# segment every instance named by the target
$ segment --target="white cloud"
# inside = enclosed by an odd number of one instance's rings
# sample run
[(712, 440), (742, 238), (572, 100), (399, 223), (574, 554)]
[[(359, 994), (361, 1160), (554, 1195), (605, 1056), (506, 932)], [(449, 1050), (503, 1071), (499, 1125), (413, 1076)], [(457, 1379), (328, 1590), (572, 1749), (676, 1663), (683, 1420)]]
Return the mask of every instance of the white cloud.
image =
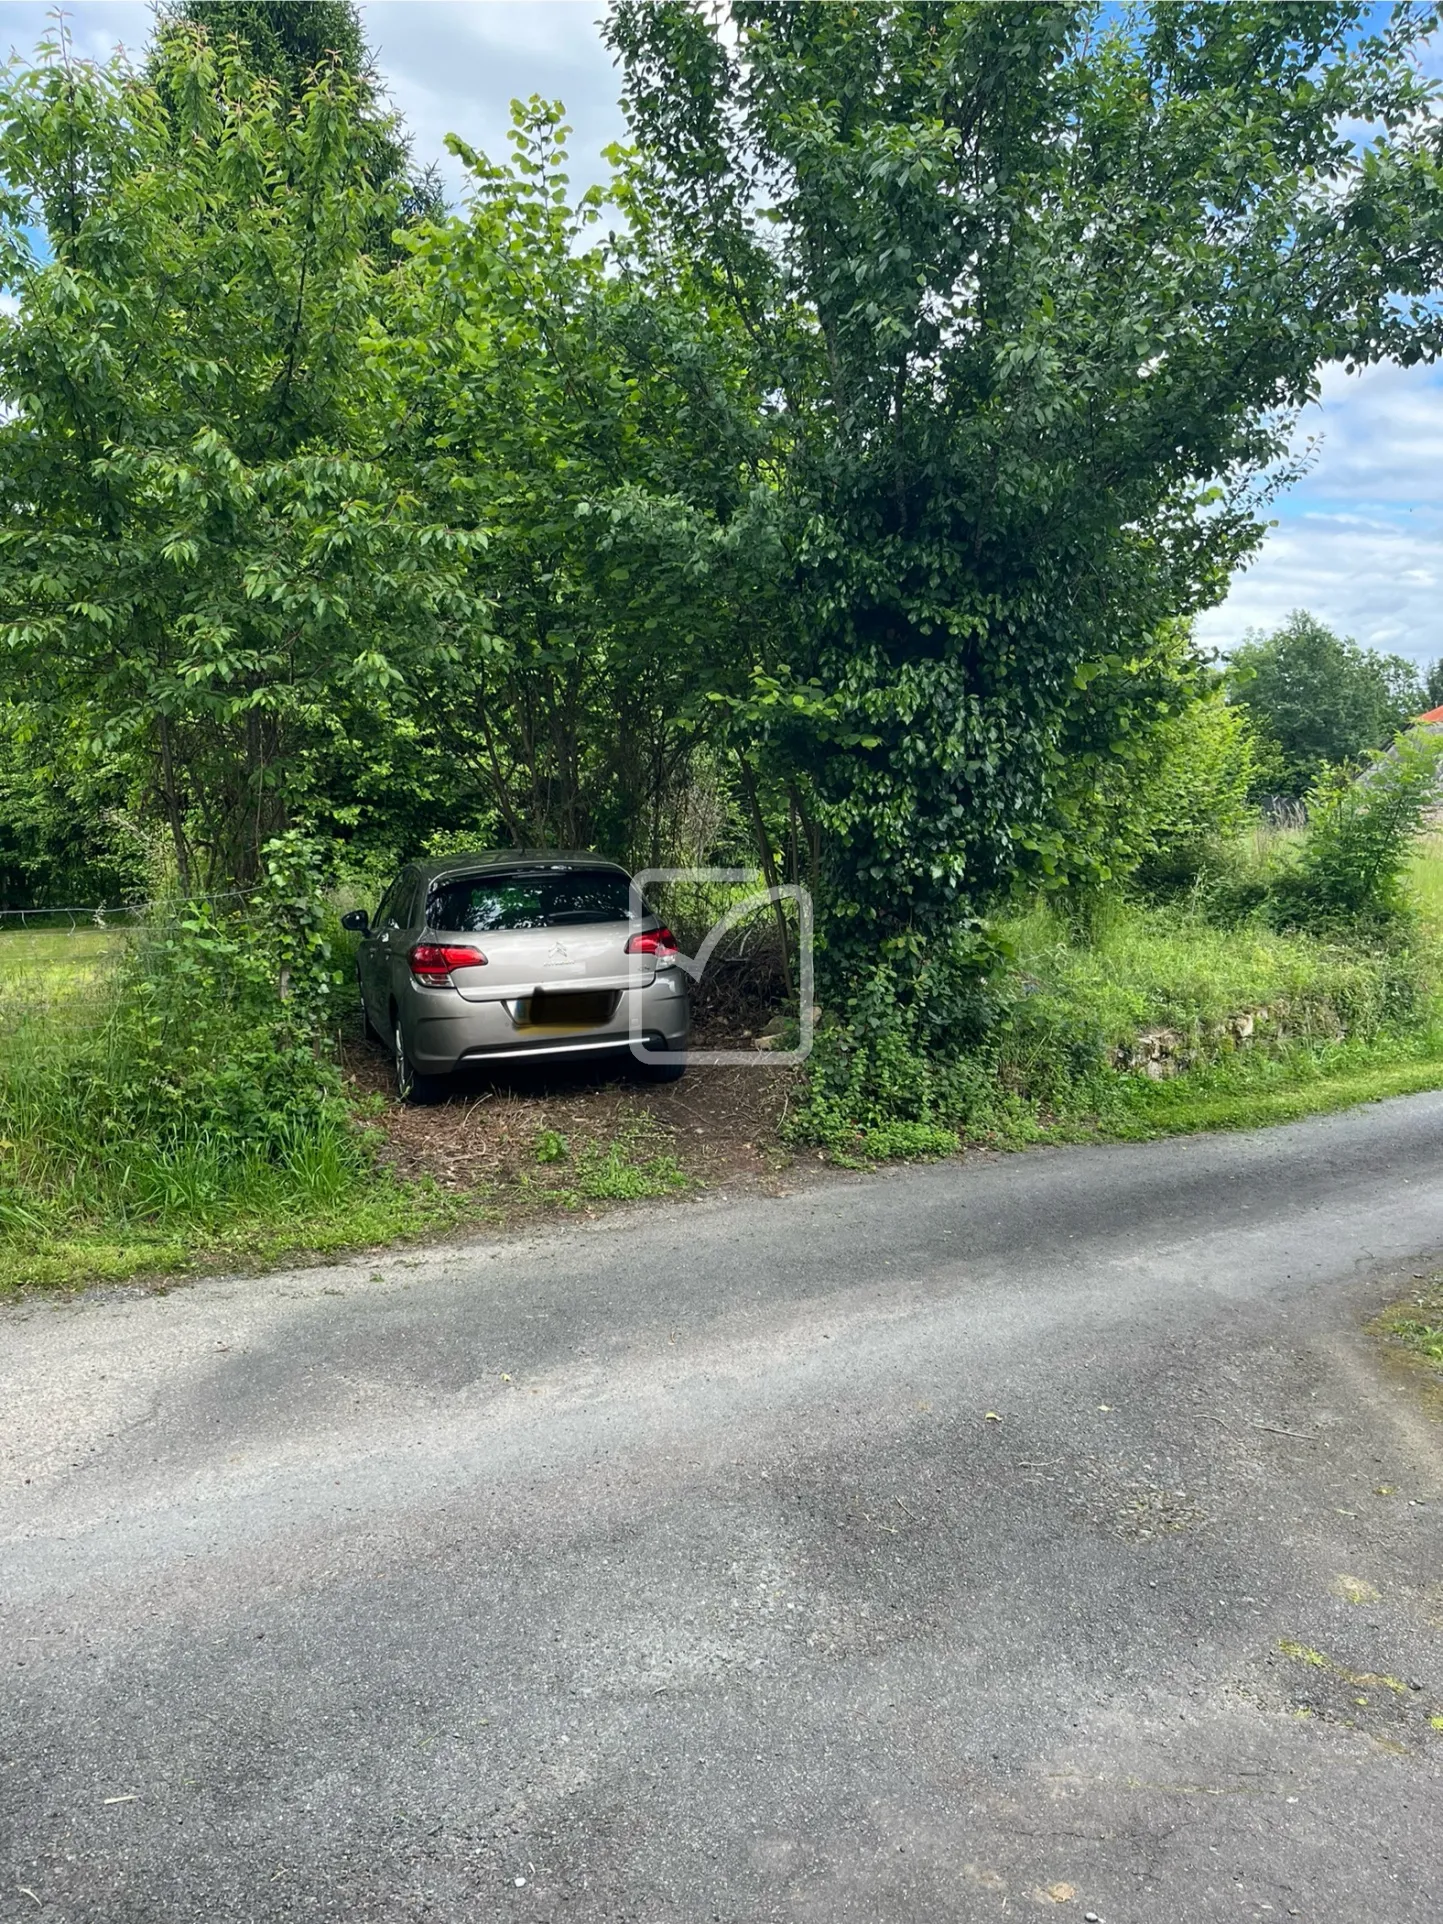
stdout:
[(1443, 473), (1443, 383), (1434, 369), (1421, 366), (1408, 369), (1388, 362), (1349, 376), (1338, 364), (1325, 369), (1321, 379), (1322, 400), (1300, 426), (1323, 437), (1323, 454), (1315, 472), (1303, 486), (1309, 497), (1412, 503), (1430, 494), (1443, 505), (1437, 482)]
[(1339, 365), (1323, 371), (1321, 404), (1307, 411), (1298, 433), (1320, 435), (1319, 455), (1311, 472), (1277, 507), (1277, 523), (1252, 565), (1237, 576), (1225, 604), (1202, 617), (1198, 633), (1211, 645), (1230, 648), (1248, 626), (1272, 627), (1300, 606), (1368, 645), (1426, 662), (1443, 655), (1443, 383), (1433, 369), (1386, 364), (1349, 377)]
[(562, 101), (574, 131), (570, 144), (572, 184), (581, 186), (604, 177), (601, 149), (626, 135), (618, 102), (619, 80), (597, 29), (603, 0), (452, 0), (366, 0), (361, 9), (366, 31), (395, 104), (408, 122), (418, 160), (439, 162), (451, 193), (460, 191), (464, 173), (444, 150), (445, 134), (452, 132), (497, 158), (507, 152), (510, 101), (537, 95)]
[[(133, 56), (138, 55), (148, 41), (153, 23), (153, 7), (130, 0), (82, 0), (82, 4), (65, 6), (64, 17), (75, 52), (83, 59), (105, 60), (121, 44)], [(56, 35), (55, 0), (6, 0), (0, 7), (0, 49), (29, 56), (42, 40)]]
[(1256, 562), (1236, 577), (1226, 603), (1199, 619), (1199, 636), (1210, 645), (1230, 649), (1249, 627), (1275, 628), (1294, 608), (1307, 608), (1337, 630), (1373, 647), (1424, 662), (1443, 655), (1443, 512), (1422, 508), (1397, 521), (1313, 512), (1287, 519), (1272, 532)]

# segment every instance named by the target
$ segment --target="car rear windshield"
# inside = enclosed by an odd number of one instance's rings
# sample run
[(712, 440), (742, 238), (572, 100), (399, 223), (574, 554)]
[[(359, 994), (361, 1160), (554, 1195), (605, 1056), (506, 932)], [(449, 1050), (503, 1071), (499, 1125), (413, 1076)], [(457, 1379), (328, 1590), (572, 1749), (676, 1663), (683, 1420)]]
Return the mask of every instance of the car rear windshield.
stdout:
[(535, 929), (584, 924), (632, 921), (630, 886), (627, 876), (615, 871), (540, 869), (488, 875), (449, 878), (433, 886), (427, 906), (427, 926), (448, 931), (475, 932)]

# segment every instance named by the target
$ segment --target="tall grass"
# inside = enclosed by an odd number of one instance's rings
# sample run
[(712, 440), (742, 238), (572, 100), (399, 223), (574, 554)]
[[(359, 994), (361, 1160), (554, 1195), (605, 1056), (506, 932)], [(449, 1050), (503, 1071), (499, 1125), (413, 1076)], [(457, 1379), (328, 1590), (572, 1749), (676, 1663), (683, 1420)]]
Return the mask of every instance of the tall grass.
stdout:
[(378, 1172), (369, 1142), (354, 1120), (321, 1040), (279, 998), (272, 962), (257, 931), (190, 916), (103, 949), (93, 942), (77, 946), (78, 966), (65, 971), (54, 937), (35, 938), (26, 967), (8, 947), (0, 974), (0, 1285), (87, 1279), (174, 1265), (177, 1255), (215, 1245), (362, 1241), (413, 1226), (425, 1213), (417, 1198)]
[(1443, 826), (1437, 826), (1421, 839), (1415, 852), (1409, 875), (1409, 887), (1426, 937), (1432, 945), (1443, 952)]
[(71, 931), (38, 931), (0, 927), (0, 997), (9, 990), (11, 1000), (68, 999), (83, 991), (100, 970), (113, 960), (125, 938), (116, 932), (89, 927)]
[(1169, 1030), (1195, 1060), (1221, 1051), (1229, 1019), (1244, 1015), (1256, 1018), (1256, 1034), (1305, 1044), (1376, 1036), (1387, 1029), (1416, 1022), (1430, 993), (1429, 974), (1415, 950), (1357, 946), (1259, 927), (1219, 928), (1197, 913), (1118, 900), (1098, 922), (1090, 942), (1078, 944), (1064, 918), (1044, 902), (1006, 928), (1021, 970), (1021, 994), (1008, 1017), (1008, 1058), (1014, 1066), (1040, 1070), (1048, 1062), (1076, 1069), (1104, 1064), (1110, 1052), (1146, 1030)]
[(1393, 916), (1354, 924), (1325, 917), (1314, 932), (1271, 927), (1270, 879), (1297, 869), (1303, 839), (1294, 831), (1259, 829), (1235, 853), (1230, 873), (1201, 882), (1191, 899), (1162, 905), (1118, 894), (1080, 918), (1044, 897), (994, 928), (1000, 962), (988, 971), (986, 1023), (939, 1025), (920, 988), (903, 998), (885, 971), (821, 1035), (787, 1125), (790, 1133), (847, 1157), (936, 1151), (964, 1138), (1016, 1143), (1101, 1133), (1132, 1136), (1278, 1120), (1376, 1096), (1443, 1085), (1443, 836), (1428, 837), (1407, 860), (1407, 893)]

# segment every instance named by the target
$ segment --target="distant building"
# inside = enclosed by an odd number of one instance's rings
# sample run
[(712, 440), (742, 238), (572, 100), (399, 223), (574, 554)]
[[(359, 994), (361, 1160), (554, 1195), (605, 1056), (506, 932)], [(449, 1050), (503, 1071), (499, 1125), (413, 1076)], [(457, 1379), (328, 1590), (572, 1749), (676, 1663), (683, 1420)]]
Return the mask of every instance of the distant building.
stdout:
[[(1418, 717), (1416, 725), (1436, 732), (1443, 731), (1443, 705)], [(1440, 779), (1437, 801), (1432, 810), (1432, 820), (1436, 826), (1443, 826), (1443, 779)]]

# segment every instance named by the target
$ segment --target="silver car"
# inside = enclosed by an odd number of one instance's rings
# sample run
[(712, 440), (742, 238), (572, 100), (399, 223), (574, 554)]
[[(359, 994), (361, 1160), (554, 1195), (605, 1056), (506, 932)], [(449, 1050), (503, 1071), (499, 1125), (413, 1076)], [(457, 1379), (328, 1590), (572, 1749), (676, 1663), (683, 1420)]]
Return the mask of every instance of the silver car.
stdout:
[(691, 1028), (689, 987), (670, 931), (642, 903), (625, 868), (588, 854), (486, 851), (406, 866), (382, 898), (373, 919), (362, 909), (342, 915), (343, 926), (360, 934), (358, 970), (362, 1015), (368, 1034), (391, 1045), (398, 1092), (405, 1100), (429, 1100), (444, 1092), (444, 1079), (464, 1066), (531, 1058), (625, 1055), (639, 1038), (641, 1072), (658, 1081), (681, 1075), (681, 1064), (645, 1062), (645, 1053), (683, 1051)]

